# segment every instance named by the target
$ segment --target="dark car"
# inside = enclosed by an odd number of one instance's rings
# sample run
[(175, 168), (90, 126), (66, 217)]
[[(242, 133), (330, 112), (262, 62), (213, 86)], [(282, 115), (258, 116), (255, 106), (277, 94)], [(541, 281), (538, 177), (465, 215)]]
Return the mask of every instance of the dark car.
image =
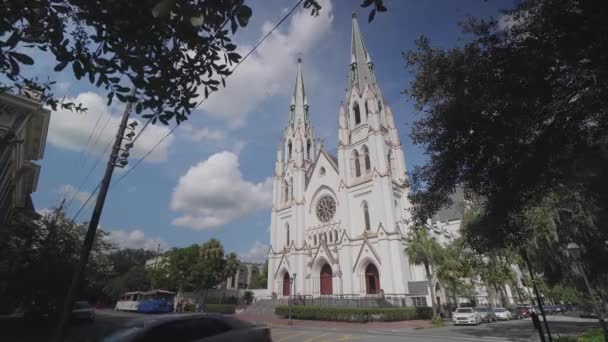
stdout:
[(159, 342), (163, 341), (180, 342), (198, 341), (203, 342), (237, 341), (268, 342), (272, 341), (269, 328), (244, 322), (227, 316), (206, 314), (173, 314), (136, 321), (124, 328), (102, 339), (103, 342)]
[(71, 320), (77, 322), (83, 321), (92, 323), (95, 319), (95, 311), (93, 307), (89, 303), (85, 301), (76, 301), (74, 305), (73, 309), (71, 313)]

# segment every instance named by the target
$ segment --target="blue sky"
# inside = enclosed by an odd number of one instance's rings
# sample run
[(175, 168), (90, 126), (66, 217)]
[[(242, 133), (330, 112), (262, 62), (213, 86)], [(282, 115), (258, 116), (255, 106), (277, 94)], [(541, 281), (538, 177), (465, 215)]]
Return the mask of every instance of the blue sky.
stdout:
[[(305, 86), (316, 136), (325, 139), (327, 148), (334, 152), (337, 142), (338, 110), (346, 85), (349, 56), (352, 9), (357, 8), (366, 46), (372, 58), (383, 94), (393, 110), (409, 168), (424, 162), (423, 149), (412, 144), (409, 135), (412, 121), (417, 118), (410, 100), (400, 93), (407, 87), (412, 76), (405, 68), (401, 52), (413, 49), (415, 40), (421, 33), (430, 38), (432, 46), (451, 47), (462, 44), (464, 37), (457, 24), (468, 15), (498, 18), (500, 9), (512, 7), (514, 1), (461, 0), (457, 1), (385, 0), (389, 11), (377, 15), (374, 22), (367, 24), (368, 9), (358, 9), (359, 0), (324, 1), (320, 17), (314, 18), (302, 10), (296, 12), (227, 80), (227, 88), (213, 94), (183, 127), (178, 128), (150, 157), (109, 192), (100, 225), (122, 246), (153, 248), (160, 242), (163, 249), (203, 242), (212, 237), (220, 239), (227, 250), (239, 253), (243, 259), (261, 260), (266, 255), (271, 201), (270, 189), (277, 145), (283, 134), (295, 78), (297, 55), (302, 54)], [(57, 80), (55, 93), (84, 103), (89, 109), (85, 115), (62, 111), (53, 113), (37, 191), (32, 198), (38, 210), (56, 207), (63, 196), (75, 198), (67, 212), (74, 215), (102, 175), (108, 155), (101, 153), (114, 134), (121, 108), (120, 104), (105, 108), (105, 94), (87, 83), (73, 80), (68, 73), (47, 73), (56, 64), (48, 56), (36, 53), (36, 65), (30, 70), (32, 74)], [(238, 32), (235, 38), (241, 52), (247, 52), (284, 14), (296, 1), (272, 0), (249, 0), (254, 14), (248, 27)], [(132, 164), (167, 132), (169, 128), (157, 125), (146, 129), (133, 151)], [(77, 219), (85, 221), (90, 217), (91, 208), (86, 207)], [(97, 167), (85, 183), (80, 184), (96, 162)], [(113, 177), (119, 177), (125, 170), (118, 170)]]

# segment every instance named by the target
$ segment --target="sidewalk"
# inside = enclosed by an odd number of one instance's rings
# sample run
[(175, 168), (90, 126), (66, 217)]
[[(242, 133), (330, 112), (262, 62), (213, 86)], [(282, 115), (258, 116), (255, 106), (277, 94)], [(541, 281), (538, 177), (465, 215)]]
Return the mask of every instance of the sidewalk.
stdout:
[[(302, 320), (292, 319), (293, 326), (303, 328), (310, 328), (325, 329), (357, 331), (378, 330), (409, 330), (425, 328), (430, 328), (432, 325), (430, 320), (414, 320), (394, 322), (369, 322), (365, 323), (355, 322), (340, 322), (328, 321)], [(241, 314), (235, 315), (235, 318), (252, 323), (263, 324), (273, 327), (288, 327), (288, 319), (273, 315), (266, 315), (254, 314), (245, 312)]]

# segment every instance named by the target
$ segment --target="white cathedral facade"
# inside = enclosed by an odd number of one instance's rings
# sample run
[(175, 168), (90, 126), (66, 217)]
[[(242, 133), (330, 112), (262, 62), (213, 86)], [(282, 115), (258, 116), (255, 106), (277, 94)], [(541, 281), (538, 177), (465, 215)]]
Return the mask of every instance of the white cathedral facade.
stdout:
[[(356, 18), (353, 14), (349, 71), (350, 75), (345, 98), (338, 111), (339, 139), (336, 158), (327, 151), (321, 142), (315, 140), (304, 84), (300, 58), (298, 62), (296, 81), (283, 143), (279, 145), (273, 180), (273, 194), (268, 261), (268, 291), (279, 296), (294, 294), (314, 296), (336, 294), (366, 295), (393, 294), (410, 294), (408, 284), (426, 282), (421, 266), (411, 265), (404, 251), (409, 228), (406, 224), (409, 206), (405, 158), (390, 106), (385, 100), (374, 74), (374, 65), (363, 41)], [(294, 285), (289, 281), (295, 275)]]

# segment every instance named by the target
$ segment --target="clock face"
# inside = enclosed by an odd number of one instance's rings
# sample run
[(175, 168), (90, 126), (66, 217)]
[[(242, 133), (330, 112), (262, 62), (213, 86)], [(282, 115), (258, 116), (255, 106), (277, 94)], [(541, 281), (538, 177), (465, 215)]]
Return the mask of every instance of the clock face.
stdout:
[(331, 220), (334, 216), (336, 211), (336, 203), (333, 197), (329, 196), (330, 195), (325, 195), (318, 200), (316, 207), (316, 214), (318, 218), (321, 222), (327, 222)]

